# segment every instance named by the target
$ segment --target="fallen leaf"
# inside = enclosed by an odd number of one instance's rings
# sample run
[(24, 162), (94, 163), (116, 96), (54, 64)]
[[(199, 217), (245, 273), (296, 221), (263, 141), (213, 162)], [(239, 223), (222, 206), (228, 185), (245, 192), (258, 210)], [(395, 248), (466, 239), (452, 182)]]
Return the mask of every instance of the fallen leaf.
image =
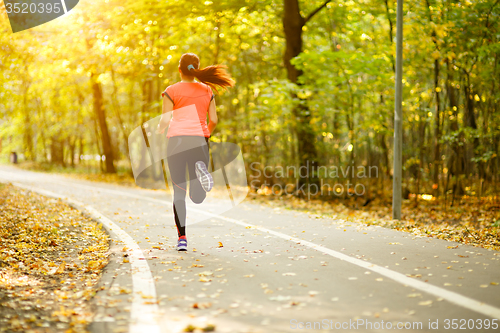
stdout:
[(199, 309), (206, 309), (211, 307), (212, 305), (212, 303), (207, 302), (205, 303), (194, 303), (192, 306), (192, 308)]
[(62, 262), (55, 272), (54, 274), (62, 274), (64, 272), (66, 264), (64, 263), (66, 262)]

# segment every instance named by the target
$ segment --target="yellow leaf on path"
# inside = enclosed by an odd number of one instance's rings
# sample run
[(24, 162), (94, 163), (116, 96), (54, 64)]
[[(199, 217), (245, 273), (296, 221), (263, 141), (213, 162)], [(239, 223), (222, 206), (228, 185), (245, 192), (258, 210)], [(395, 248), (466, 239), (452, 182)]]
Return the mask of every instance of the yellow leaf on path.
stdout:
[(98, 261), (92, 260), (88, 262), (87, 265), (89, 269), (97, 269), (100, 265)]
[(223, 247), (223, 243), (222, 242), (218, 242), (218, 246), (219, 248)]
[(202, 282), (210, 282), (211, 280), (211, 279), (204, 276), (200, 277), (199, 281)]
[(497, 282), (490, 282), (491, 285), (499, 285), (499, 283)]
[(417, 304), (423, 306), (431, 305), (433, 301), (431, 300), (427, 300), (429, 301), (422, 301)]
[(55, 272), (54, 274), (62, 274), (64, 272), (65, 266), (65, 262), (62, 262)]

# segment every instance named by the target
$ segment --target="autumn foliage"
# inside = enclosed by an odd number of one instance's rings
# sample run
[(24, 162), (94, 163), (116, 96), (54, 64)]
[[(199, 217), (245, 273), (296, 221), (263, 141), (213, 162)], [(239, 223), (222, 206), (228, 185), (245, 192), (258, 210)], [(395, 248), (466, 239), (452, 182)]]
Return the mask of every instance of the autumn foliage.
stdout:
[(109, 247), (108, 238), (100, 225), (83, 216), (76, 210), (58, 201), (0, 184), (0, 326), (14, 331), (25, 332), (31, 329), (48, 329), (68, 332), (83, 331), (92, 318), (92, 312), (87, 301), (94, 295), (102, 268), (106, 265)]

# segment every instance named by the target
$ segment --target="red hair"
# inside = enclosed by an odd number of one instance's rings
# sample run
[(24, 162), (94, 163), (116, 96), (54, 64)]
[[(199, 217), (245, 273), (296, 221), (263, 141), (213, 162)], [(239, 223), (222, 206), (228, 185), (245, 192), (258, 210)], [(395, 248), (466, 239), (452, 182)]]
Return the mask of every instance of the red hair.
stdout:
[(193, 76), (201, 82), (207, 84), (219, 94), (218, 88), (225, 90), (229, 87), (233, 87), (235, 83), (228, 72), (226, 70), (227, 66), (221, 65), (214, 65), (206, 67), (202, 69), (199, 68), (200, 61), (198, 56), (192, 53), (186, 53), (181, 56), (179, 67), (182, 73), (187, 76)]

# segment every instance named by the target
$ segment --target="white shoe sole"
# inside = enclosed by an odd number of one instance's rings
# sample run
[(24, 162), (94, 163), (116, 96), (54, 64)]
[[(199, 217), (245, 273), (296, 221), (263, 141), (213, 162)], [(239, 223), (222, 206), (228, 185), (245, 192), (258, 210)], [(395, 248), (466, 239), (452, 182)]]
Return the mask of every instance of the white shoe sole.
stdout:
[(208, 171), (204, 162), (199, 161), (195, 163), (195, 171), (198, 179), (203, 188), (206, 192), (210, 192), (213, 187), (213, 180), (212, 176)]

